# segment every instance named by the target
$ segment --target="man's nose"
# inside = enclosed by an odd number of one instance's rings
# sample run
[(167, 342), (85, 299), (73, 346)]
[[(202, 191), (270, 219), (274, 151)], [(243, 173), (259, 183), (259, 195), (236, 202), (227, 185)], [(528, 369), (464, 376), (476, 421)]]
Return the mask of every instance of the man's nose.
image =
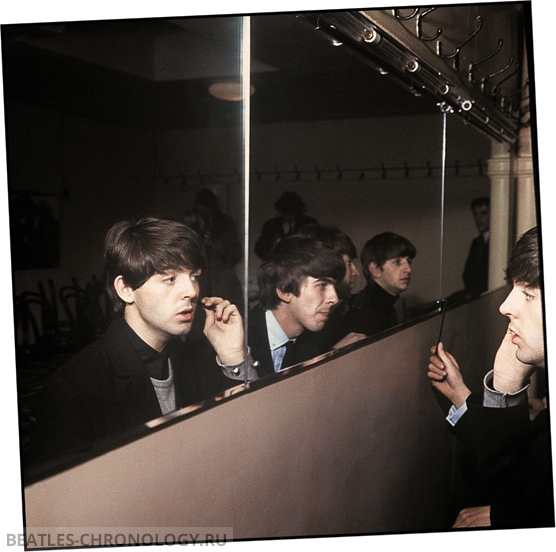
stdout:
[(334, 286), (329, 286), (329, 292), (328, 297), (327, 299), (329, 303), (334, 304), (338, 303), (339, 300), (338, 297), (336, 290)]
[(516, 305), (516, 298), (517, 290), (513, 289), (508, 295), (502, 304), (500, 305), (499, 310), (500, 313), (505, 316), (511, 316), (515, 317), (518, 312)]
[(180, 291), (180, 295), (184, 298), (190, 297), (191, 298), (195, 298), (198, 293), (198, 287), (196, 283), (192, 279), (189, 275), (184, 275), (181, 285)]

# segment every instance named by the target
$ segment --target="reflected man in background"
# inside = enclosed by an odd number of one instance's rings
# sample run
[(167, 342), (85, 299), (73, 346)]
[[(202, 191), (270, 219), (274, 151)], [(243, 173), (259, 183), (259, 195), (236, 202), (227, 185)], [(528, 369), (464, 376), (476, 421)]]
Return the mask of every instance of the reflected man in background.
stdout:
[(450, 303), (454, 303), (479, 296), (482, 293), (488, 290), (489, 256), (490, 226), (490, 198), (486, 196), (473, 199), (471, 203), (471, 209), (473, 216), (475, 225), (479, 235), (473, 239), (471, 244), (462, 275), (464, 285), (464, 289), (454, 293), (446, 300)]
[(508, 328), (496, 355), (493, 368), (484, 378), (484, 387), (480, 392), (472, 393), (465, 383), (459, 366), (454, 357), (445, 350), (442, 343), (432, 348), (428, 372), (433, 387), (452, 403), (447, 419), (453, 432), (462, 440), (476, 462), (479, 476), (480, 495), (484, 497), (482, 503), (461, 510), (453, 528), (482, 527), (505, 528), (554, 527), (554, 506), (548, 408), (543, 409), (531, 420), (528, 397), (528, 389), (533, 372), (546, 377), (546, 368), (543, 323), (543, 293), (541, 287), (537, 228), (532, 228), (521, 237), (513, 249), (506, 272), (507, 281), (514, 287), (498, 310), (509, 319)]
[(471, 297), (476, 297), (488, 289), (489, 240), (490, 236), (490, 197), (481, 197), (474, 199), (471, 203), (471, 208), (476, 228), (479, 234), (472, 242), (462, 276), (464, 283), (464, 288), (467, 295)]
[(306, 204), (297, 193), (290, 191), (285, 191), (275, 203), (274, 206), (279, 215), (265, 222), (262, 229), (261, 234), (254, 246), (254, 251), (259, 258), (264, 261), (272, 248), (280, 239), (298, 233), (304, 226), (318, 224), (316, 219), (306, 214)]
[(248, 341), (253, 357), (258, 363), (257, 371), (260, 376), (280, 371), (289, 366), (311, 359), (320, 354), (320, 350), (313, 341), (307, 338), (310, 332), (320, 332), (330, 316), (331, 309), (339, 302), (336, 287), (344, 278), (346, 269), (342, 256), (318, 240), (304, 236), (294, 235), (282, 239), (272, 248), (266, 261), (258, 269), (259, 305), (250, 312), (249, 319)]
[(391, 232), (384, 232), (368, 240), (362, 249), (360, 257), (363, 272), (368, 284), (359, 292), (346, 298), (339, 308), (335, 310), (329, 324), (336, 337), (344, 336), (351, 332), (368, 336), (373, 335), (398, 325), (398, 316), (394, 305), (398, 301), (400, 294), (408, 289), (411, 280), (412, 262), (416, 255), (416, 248), (407, 238)]
[(241, 284), (235, 270), (236, 265), (240, 262), (243, 256), (243, 251), (234, 220), (220, 210), (218, 199), (212, 190), (204, 188), (196, 194), (194, 199), (195, 205), (194, 209), (185, 214), (183, 221), (201, 236), (205, 245), (207, 256), (207, 266), (202, 275), (202, 289), (205, 296), (213, 296), (224, 297), (237, 306), (241, 312), (243, 305), (243, 292)]
[(321, 353), (338, 349), (356, 342), (367, 336), (361, 333), (349, 332), (346, 336), (345, 329), (334, 324), (334, 311), (342, 306), (342, 301), (351, 295), (355, 283), (361, 275), (355, 263), (357, 256), (357, 251), (350, 237), (336, 227), (315, 225), (308, 225), (301, 229), (299, 234), (311, 237), (320, 241), (341, 255), (345, 265), (345, 275), (341, 282), (335, 287), (340, 302), (332, 310), (329, 320), (321, 331), (312, 333), (306, 337), (313, 340)]

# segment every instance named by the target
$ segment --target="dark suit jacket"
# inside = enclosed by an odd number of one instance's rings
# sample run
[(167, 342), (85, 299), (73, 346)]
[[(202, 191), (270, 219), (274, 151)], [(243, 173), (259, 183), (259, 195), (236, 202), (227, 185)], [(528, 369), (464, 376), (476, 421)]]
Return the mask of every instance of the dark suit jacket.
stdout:
[(370, 336), (398, 325), (398, 318), (394, 305), (399, 298), (391, 295), (377, 284), (370, 282), (361, 291), (346, 298), (333, 309), (329, 319), (322, 331), (312, 335), (322, 353), (328, 351), (339, 341), (351, 332), (355, 332)]
[(482, 406), (482, 393), (474, 393), (467, 400), (468, 410), (452, 430), (464, 443), (475, 459), (480, 478), (478, 484), (483, 485), (482, 494), (488, 502), (476, 506), (490, 504), (492, 528), (554, 527), (554, 509), (552, 471), (548, 417), (547, 410), (541, 411), (533, 422), (529, 422), (529, 410), (527, 402), (519, 406), (504, 408), (488, 408)]
[[(248, 342), (253, 360), (258, 362), (257, 371), (259, 377), (269, 374), (275, 373), (270, 347), (264, 309), (256, 307), (249, 312), (248, 329)], [(307, 338), (309, 332), (305, 331), (296, 339), (294, 358), (294, 364), (300, 363), (322, 354), (317, 345)]]
[[(35, 421), (31, 424), (28, 463), (32, 465), (66, 455), (94, 451), (108, 439), (123, 436), (162, 414), (157, 397), (146, 369), (125, 331), (122, 320), (114, 320), (103, 336), (76, 355), (52, 376), (39, 397), (33, 415)], [(206, 340), (188, 344), (176, 340), (170, 343), (170, 358), (173, 370), (176, 396), (176, 406), (180, 408), (214, 396), (219, 392), (238, 383), (227, 379), (216, 364), (214, 352)]]
[(488, 289), (489, 244), (488, 242), (485, 243), (483, 236), (479, 234), (472, 242), (462, 276), (464, 283), (465, 291), (473, 296), (477, 296)]
[(305, 226), (310, 225), (317, 224), (317, 220), (310, 216), (301, 214), (297, 216), (292, 228), (288, 234), (284, 233), (282, 216), (278, 216), (265, 222), (261, 231), (261, 235), (256, 242), (253, 250), (260, 259), (265, 260), (270, 251), (277, 241), (287, 236), (295, 233)]

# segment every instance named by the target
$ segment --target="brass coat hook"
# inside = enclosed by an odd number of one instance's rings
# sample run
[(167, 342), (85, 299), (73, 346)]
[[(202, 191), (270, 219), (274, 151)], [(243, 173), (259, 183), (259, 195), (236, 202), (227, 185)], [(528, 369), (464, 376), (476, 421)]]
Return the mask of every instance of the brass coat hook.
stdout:
[(480, 15), (476, 17), (477, 24), (476, 28), (471, 35), (455, 48), (454, 52), (450, 54), (445, 54), (442, 50), (442, 42), (438, 40), (437, 47), (437, 54), (441, 57), (448, 59), (454, 59), (454, 69), (457, 70), (459, 65), (458, 60), (458, 56), (462, 48), (469, 42), (481, 31), (483, 24), (483, 20)]
[(487, 82), (492, 78), (503, 73), (509, 69), (513, 63), (514, 61), (514, 55), (510, 56), (508, 64), (499, 70), (492, 73), (486, 76), (482, 79), (481, 86), (481, 91), (484, 93)]
[(442, 33), (442, 29), (437, 29), (435, 35), (431, 37), (424, 36), (422, 30), (422, 19), (436, 9), (436, 7), (432, 7), (420, 13), (417, 19), (417, 33), (419, 38), (424, 41), (432, 41), (437, 39)]
[(415, 8), (411, 14), (407, 16), (402, 16), (399, 9), (394, 9), (394, 14), (396, 18), (402, 20), (406, 21), (412, 19), (418, 13), (420, 8)]
[(473, 73), (476, 67), (480, 64), (495, 56), (501, 49), (504, 41), (500, 39), (497, 46), (495, 50), (486, 56), (481, 59), (474, 62), (470, 63), (468, 73), (468, 79), (472, 84), (476, 84), (473, 77)]

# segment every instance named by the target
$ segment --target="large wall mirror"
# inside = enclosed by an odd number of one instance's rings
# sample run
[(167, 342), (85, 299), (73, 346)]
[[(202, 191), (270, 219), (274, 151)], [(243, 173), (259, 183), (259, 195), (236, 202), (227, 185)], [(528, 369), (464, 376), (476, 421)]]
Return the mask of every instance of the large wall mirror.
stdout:
[[(413, 89), (390, 71), (378, 71), (377, 60), (349, 46), (349, 31), (366, 20), (360, 13), (354, 21), (339, 11), (344, 28), (314, 14), (287, 13), (267, 15), (43, 23), (2, 26), (2, 41), (17, 362), (23, 452), (36, 393), (56, 367), (104, 331), (109, 321), (102, 279), (104, 234), (117, 221), (153, 216), (185, 220), (203, 231), (202, 212), (194, 199), (208, 190), (218, 200), (218, 209), (234, 221), (235, 232), (206, 238), (219, 271), (211, 291), (232, 296), (243, 308), (256, 302), (254, 273), (261, 260), (253, 249), (265, 222), (277, 215), (275, 204), (284, 192), (295, 192), (305, 204), (307, 213), (323, 225), (334, 225), (350, 236), (359, 253), (366, 240), (388, 230), (408, 238), (417, 248), (409, 287), (397, 304), (400, 322), (411, 322), (435, 309), (436, 302), (463, 288), (462, 274), (470, 244), (477, 234), (470, 205), (473, 198), (490, 195), (492, 182), (487, 166), (495, 151), (509, 152), (518, 123), (508, 109), (503, 118), (511, 121), (503, 131), (488, 132), (488, 118), (475, 97), (468, 117), (448, 101), (417, 84)], [(384, 30), (383, 45), (391, 30), (382, 26), (388, 16), (401, 29), (419, 28), (419, 48), (428, 48), (423, 60), (434, 53), (426, 42), (442, 24), (444, 64), (471, 67), (490, 107), (503, 96), (507, 107), (513, 94), (521, 90), (521, 4), (503, 3), (487, 7), (478, 32), (475, 27), (480, 7), (444, 7), (423, 16), (424, 9), (384, 10), (367, 20), (368, 27)], [(494, 39), (491, 60), (478, 64), (484, 54), (475, 49), (479, 36)], [(352, 283), (354, 293), (365, 286), (362, 274)], [(241, 101), (244, 90), (250, 90), (249, 102)], [(465, 28), (448, 26), (465, 19)], [(249, 56), (249, 74), (241, 73)], [(86, 297), (90, 311), (80, 311)]]

